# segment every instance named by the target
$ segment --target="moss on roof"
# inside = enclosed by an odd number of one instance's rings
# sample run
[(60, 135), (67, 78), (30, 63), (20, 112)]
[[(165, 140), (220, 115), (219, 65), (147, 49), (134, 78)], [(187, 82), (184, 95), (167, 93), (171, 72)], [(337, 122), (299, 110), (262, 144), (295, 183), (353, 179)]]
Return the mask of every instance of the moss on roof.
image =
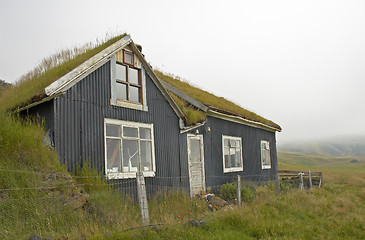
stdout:
[(62, 51), (44, 59), (39, 66), (21, 77), (19, 81), (14, 85), (3, 91), (0, 97), (0, 110), (13, 110), (41, 99), (45, 97), (44, 89), (49, 85), (74, 69), (81, 64), (95, 55), (124, 37), (127, 34), (122, 34), (120, 35), (109, 39), (95, 45), (91, 44), (88, 44), (80, 48), (75, 47), (75, 48)]
[[(186, 82), (170, 76), (159, 71), (156, 70), (154, 71), (158, 78), (168, 83), (177, 89), (202, 103), (207, 106), (219, 111), (220, 112), (227, 113), (233, 115), (239, 116), (245, 119), (261, 123), (275, 128), (281, 131), (281, 127), (277, 124), (265, 118), (260, 116), (253, 112), (249, 111), (234, 103), (222, 97), (218, 97), (213, 94), (193, 86)], [(193, 124), (195, 119), (189, 119), (189, 116), (187, 114), (187, 123)], [(199, 122), (203, 118), (201, 118), (194, 122)], [(177, 96), (174, 97), (176, 100)], [(184, 111), (183, 109), (184, 114), (186, 114)]]

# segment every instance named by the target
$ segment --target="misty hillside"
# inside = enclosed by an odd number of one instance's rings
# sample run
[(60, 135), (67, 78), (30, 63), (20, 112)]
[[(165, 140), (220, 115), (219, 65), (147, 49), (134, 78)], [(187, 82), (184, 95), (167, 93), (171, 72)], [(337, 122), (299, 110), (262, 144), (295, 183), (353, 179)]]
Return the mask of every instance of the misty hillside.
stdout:
[(347, 137), (317, 141), (295, 141), (291, 143), (283, 144), (278, 144), (278, 149), (285, 151), (292, 152), (296, 152), (317, 155), (345, 156), (354, 156), (365, 157), (365, 136), (360, 137)]

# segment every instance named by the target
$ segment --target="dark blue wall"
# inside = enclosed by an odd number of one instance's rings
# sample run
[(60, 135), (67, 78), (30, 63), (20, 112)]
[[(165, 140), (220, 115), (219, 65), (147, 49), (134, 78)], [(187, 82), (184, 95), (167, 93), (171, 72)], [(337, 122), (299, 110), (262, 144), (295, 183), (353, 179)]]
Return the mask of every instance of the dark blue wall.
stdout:
[[(242, 176), (243, 181), (261, 181), (274, 180), (278, 169), (275, 132), (271, 132), (264, 130), (213, 117), (207, 116), (207, 123), (203, 126), (191, 131), (191, 133), (195, 133), (197, 129), (201, 135), (203, 133), (204, 143), (205, 169), (206, 186), (209, 187), (216, 188), (225, 183), (231, 181), (236, 181), (238, 175)], [(222, 135), (234, 136), (242, 138), (243, 164), (243, 171), (228, 173), (224, 173), (223, 166)], [(266, 140), (270, 142), (270, 149), (271, 169), (262, 169), (261, 164), (261, 140)], [(183, 165), (188, 166), (187, 146), (185, 142), (182, 146), (181, 154)], [(180, 137), (180, 138), (186, 142), (187, 132)], [(208, 126), (211, 130), (208, 131)], [(187, 168), (183, 171), (188, 171)]]
[(147, 183), (169, 187), (176, 186), (180, 186), (180, 180), (181, 173), (180, 169), (179, 128), (179, 120), (174, 111), (155, 85), (149, 76), (146, 73), (146, 87), (148, 111), (142, 111), (110, 105), (111, 94), (110, 85), (110, 62), (108, 62), (71, 88), (63, 95), (54, 100), (55, 116), (55, 134), (56, 146), (61, 162), (65, 164), (69, 171), (73, 172), (88, 159), (93, 168), (97, 169), (100, 173), (104, 173), (105, 163), (104, 134), (104, 118), (108, 118), (154, 124), (154, 133), (156, 174), (156, 178), (146, 178)]

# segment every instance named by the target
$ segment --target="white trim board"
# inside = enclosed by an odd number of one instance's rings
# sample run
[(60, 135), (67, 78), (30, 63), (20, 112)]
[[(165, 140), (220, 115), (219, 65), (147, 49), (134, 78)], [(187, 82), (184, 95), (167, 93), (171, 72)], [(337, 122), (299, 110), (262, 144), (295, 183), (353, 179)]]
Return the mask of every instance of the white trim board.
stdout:
[(259, 122), (248, 120), (238, 116), (235, 116), (222, 113), (209, 109), (207, 113), (207, 115), (229, 121), (245, 125), (252, 127), (258, 128), (273, 132), (277, 132), (275, 131), (281, 132), (281, 130), (277, 128), (269, 126), (265, 124)]

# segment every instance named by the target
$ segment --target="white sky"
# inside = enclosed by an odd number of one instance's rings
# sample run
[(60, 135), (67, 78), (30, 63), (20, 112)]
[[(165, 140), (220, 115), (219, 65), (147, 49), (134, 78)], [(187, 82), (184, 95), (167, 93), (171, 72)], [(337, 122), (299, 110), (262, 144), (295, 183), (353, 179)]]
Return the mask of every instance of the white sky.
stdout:
[(70, 47), (104, 37), (107, 32), (128, 32), (135, 42), (142, 45), (146, 58), (153, 66), (181, 77), (199, 87), (226, 98), (281, 125), (283, 132), (278, 134), (278, 143), (301, 139), (313, 139), (356, 134), (365, 135), (365, 1), (341, 0), (270, 1), (266, 0), (238, 1), (111, 1), (42, 0), (34, 1), (0, 0), (0, 78), (9, 82), (15, 82), (18, 77), (30, 70), (43, 58), (61, 49)]

